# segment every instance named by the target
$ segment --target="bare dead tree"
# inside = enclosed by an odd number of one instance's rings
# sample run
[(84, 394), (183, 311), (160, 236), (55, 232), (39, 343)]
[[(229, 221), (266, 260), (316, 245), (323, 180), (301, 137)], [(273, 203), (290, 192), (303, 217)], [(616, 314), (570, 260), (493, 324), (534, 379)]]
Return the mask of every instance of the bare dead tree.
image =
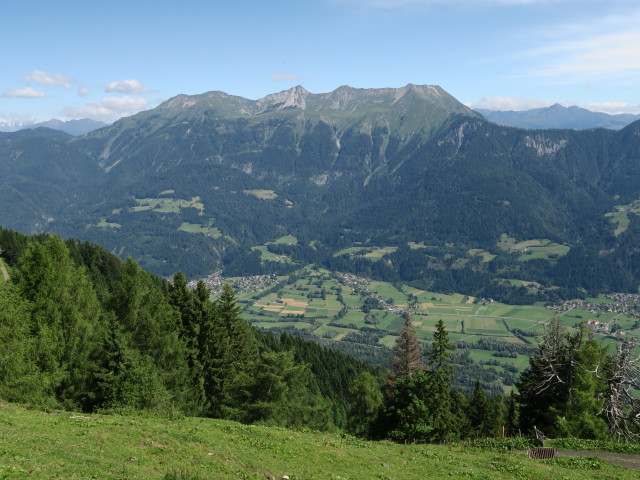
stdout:
[(634, 389), (640, 389), (640, 356), (635, 358), (633, 354), (634, 343), (630, 341), (625, 341), (618, 345), (616, 353), (610, 357), (610, 362), (605, 372), (599, 372), (597, 367), (595, 372), (598, 378), (607, 382), (608, 388), (603, 405), (602, 414), (606, 421), (611, 434), (619, 439), (634, 440), (640, 439), (640, 401), (631, 394)]
[(542, 394), (551, 390), (557, 390), (558, 384), (563, 385), (567, 381), (561, 371), (565, 366), (566, 347), (565, 342), (567, 335), (560, 323), (559, 317), (555, 315), (546, 327), (544, 331), (543, 340), (539, 346), (539, 354), (536, 359), (536, 365), (537, 383), (532, 386), (534, 394)]

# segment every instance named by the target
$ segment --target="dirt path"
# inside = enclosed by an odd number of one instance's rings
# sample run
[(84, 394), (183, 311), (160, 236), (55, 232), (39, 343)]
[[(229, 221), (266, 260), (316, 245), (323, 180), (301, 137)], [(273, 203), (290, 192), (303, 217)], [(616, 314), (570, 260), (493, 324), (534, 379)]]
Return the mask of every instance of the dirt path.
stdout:
[(4, 279), (4, 281), (8, 281), (9, 279), (9, 275), (3, 262), (1, 260), (0, 262), (0, 272), (2, 275)]
[(603, 452), (581, 451), (560, 451), (556, 454), (559, 456), (574, 457), (598, 457), (610, 463), (635, 470), (640, 470), (640, 455), (622, 454)]

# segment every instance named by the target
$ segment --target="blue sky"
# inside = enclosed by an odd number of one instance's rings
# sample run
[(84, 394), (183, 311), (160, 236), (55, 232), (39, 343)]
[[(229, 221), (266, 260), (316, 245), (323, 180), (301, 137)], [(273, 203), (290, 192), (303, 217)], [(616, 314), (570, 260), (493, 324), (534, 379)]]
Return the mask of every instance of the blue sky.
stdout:
[(400, 87), (410, 83), (439, 85), (465, 104), (475, 107), (507, 110), (535, 108), (559, 102), (611, 113), (640, 113), (640, 2), (634, 0), (398, 0), (194, 1), (166, 2), (135, 0), (102, 2), (37, 0), (30, 2), (6, 0), (0, 21), (3, 40), (0, 82), (0, 122), (81, 118), (88, 117), (108, 122), (154, 106), (178, 93), (195, 94), (216, 90), (253, 99), (300, 84), (313, 93), (325, 93), (345, 84), (361, 88)]

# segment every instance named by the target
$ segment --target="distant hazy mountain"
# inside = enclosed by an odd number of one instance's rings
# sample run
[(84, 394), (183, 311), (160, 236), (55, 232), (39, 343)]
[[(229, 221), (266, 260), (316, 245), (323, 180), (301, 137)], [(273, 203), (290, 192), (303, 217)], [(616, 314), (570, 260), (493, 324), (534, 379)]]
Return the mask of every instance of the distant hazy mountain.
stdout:
[(64, 132), (75, 136), (82, 135), (101, 128), (108, 126), (106, 123), (86, 118), (82, 119), (65, 121), (54, 119), (48, 121), (42, 122), (20, 123), (22, 122), (0, 122), (0, 132), (15, 132), (21, 130), (41, 127), (45, 127)]
[(640, 115), (626, 114), (611, 115), (599, 112), (595, 112), (575, 106), (566, 107), (556, 104), (549, 107), (522, 111), (496, 111), (484, 109), (475, 110), (489, 120), (502, 125), (533, 129), (541, 129), (556, 128), (581, 130), (600, 127), (617, 130), (622, 128), (639, 119)]

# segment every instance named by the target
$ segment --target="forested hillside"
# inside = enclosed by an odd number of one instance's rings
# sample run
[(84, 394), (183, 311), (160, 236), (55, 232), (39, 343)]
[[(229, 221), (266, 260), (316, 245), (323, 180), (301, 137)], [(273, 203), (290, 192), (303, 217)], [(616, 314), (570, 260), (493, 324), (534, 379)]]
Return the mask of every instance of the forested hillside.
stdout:
[(0, 281), (0, 399), (51, 409), (60, 408), (90, 412), (125, 412), (144, 410), (166, 415), (183, 414), (316, 430), (345, 430), (360, 436), (407, 442), (451, 441), (469, 436), (494, 436), (543, 428), (546, 434), (598, 439), (611, 438), (634, 440), (640, 436), (640, 404), (632, 393), (639, 388), (639, 363), (633, 356), (633, 341), (620, 341), (614, 353), (597, 341), (584, 323), (573, 332), (562, 327), (557, 317), (547, 324), (537, 351), (517, 383), (519, 393), (488, 395), (478, 377), (471, 395), (464, 395), (454, 385), (454, 346), (442, 319), (436, 322), (431, 342), (420, 343), (410, 313), (406, 313), (390, 358), (391, 374), (315, 344), (284, 334), (277, 337), (260, 333), (243, 320), (231, 286), (225, 283), (216, 301), (210, 302), (210, 290), (200, 281), (192, 291), (181, 272), (169, 283), (143, 270), (130, 258), (123, 262), (97, 246), (46, 235), (30, 238), (9, 230), (0, 230), (3, 255), (11, 270), (10, 279)]
[[(181, 269), (189, 278), (203, 277), (220, 268), (227, 276), (266, 273), (287, 273), (310, 263), (389, 281), (413, 282), (425, 288), (496, 298), (513, 303), (637, 290), (640, 272), (636, 249), (640, 192), (640, 122), (618, 131), (526, 130), (492, 125), (438, 87), (409, 85), (399, 89), (366, 90), (343, 87), (327, 94), (312, 94), (299, 87), (254, 101), (217, 92), (192, 96), (180, 95), (151, 110), (123, 119), (110, 126), (77, 138), (45, 130), (0, 134), (0, 167), (7, 173), (0, 194), (6, 207), (0, 213), (0, 224), (26, 232), (52, 232), (77, 239), (95, 241), (124, 259), (128, 254), (150, 271), (168, 277)], [(540, 284), (537, 292), (518, 290), (507, 279)], [(362, 258), (357, 249), (384, 252), (376, 257)], [(278, 244), (277, 238), (294, 237), (292, 244)], [(538, 255), (531, 247), (550, 247)]]
[(278, 338), (261, 334), (241, 319), (233, 292), (227, 287), (215, 302), (210, 301), (210, 292), (201, 282), (195, 291), (187, 289), (184, 276), (180, 273), (169, 283), (144, 271), (131, 258), (123, 262), (100, 247), (86, 243), (64, 242), (57, 236), (28, 237), (9, 230), (0, 230), (2, 254), (12, 272), (9, 281), (0, 281), (0, 398), (48, 408), (80, 409), (86, 412), (141, 409), (167, 413), (174, 411), (189, 415), (228, 418), (250, 423), (259, 421), (277, 425), (333, 429), (346, 427), (350, 383), (361, 373), (374, 374), (372, 367), (314, 344), (283, 335)]

